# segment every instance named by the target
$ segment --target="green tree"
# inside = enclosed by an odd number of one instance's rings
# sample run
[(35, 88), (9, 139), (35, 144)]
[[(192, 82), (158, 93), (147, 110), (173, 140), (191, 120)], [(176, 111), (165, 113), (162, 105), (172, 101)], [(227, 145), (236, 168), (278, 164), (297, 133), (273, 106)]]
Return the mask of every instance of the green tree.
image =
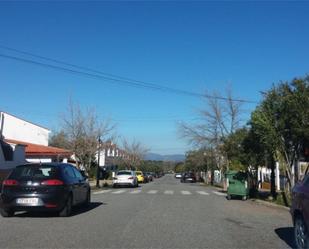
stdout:
[(295, 79), (290, 82), (282, 82), (275, 86), (270, 90), (264, 94), (264, 98), (262, 102), (252, 114), (250, 124), (254, 133), (258, 138), (260, 142), (264, 147), (266, 152), (269, 156), (269, 160), (272, 167), (275, 160), (279, 161), (280, 159), (283, 164), (288, 178), (290, 187), (294, 186), (294, 177), (292, 174), (292, 166), (299, 160), (304, 142), (304, 141), (309, 139), (309, 77), (304, 77), (306, 78)]
[(246, 128), (242, 128), (235, 131), (235, 132), (231, 134), (225, 139), (223, 144), (222, 149), (227, 156), (227, 157), (229, 164), (229, 169), (234, 170), (247, 170), (249, 165), (248, 162), (248, 157), (244, 142), (247, 138), (249, 134), (249, 130)]

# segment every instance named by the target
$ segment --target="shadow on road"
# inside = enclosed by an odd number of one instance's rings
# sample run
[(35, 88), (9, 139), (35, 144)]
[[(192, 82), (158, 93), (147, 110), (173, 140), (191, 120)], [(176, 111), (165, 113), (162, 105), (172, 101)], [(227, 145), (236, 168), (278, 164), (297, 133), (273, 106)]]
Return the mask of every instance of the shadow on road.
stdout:
[[(38, 218), (43, 218), (56, 217), (58, 216), (57, 213), (53, 212), (17, 212), (14, 217), (25, 218), (29, 217)], [(106, 203), (100, 202), (91, 202), (88, 207), (77, 206), (73, 208), (72, 212), (71, 217), (85, 213), (94, 209), (102, 205), (107, 205)]]
[(279, 228), (275, 229), (275, 232), (279, 237), (282, 240), (289, 246), (292, 248), (295, 248), (294, 239), (293, 227), (285, 227), (283, 228)]

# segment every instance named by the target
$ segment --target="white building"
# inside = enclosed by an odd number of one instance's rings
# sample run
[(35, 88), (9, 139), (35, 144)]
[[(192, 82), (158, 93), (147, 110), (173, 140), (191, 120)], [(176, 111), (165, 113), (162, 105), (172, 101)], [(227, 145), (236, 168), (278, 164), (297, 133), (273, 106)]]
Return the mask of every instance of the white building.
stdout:
[(66, 161), (70, 157), (72, 153), (70, 151), (58, 148), (48, 146), (50, 130), (46, 128), (27, 121), (19, 118), (10, 114), (4, 112), (0, 112), (0, 136), (4, 142), (10, 144), (14, 144), (21, 145), (25, 146), (25, 157), (28, 162), (43, 162)]
[(1, 133), (4, 138), (12, 140), (21, 141), (28, 143), (36, 144), (46, 146), (48, 146), (49, 135), (51, 131), (48, 129), (43, 127), (24, 120), (4, 112), (0, 112), (0, 121)]

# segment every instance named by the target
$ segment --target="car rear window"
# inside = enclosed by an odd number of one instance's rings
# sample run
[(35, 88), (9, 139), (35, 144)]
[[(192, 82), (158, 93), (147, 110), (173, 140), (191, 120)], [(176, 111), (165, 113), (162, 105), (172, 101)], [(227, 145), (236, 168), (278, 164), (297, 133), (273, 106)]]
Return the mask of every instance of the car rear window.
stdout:
[(116, 174), (118, 175), (131, 175), (132, 174), (131, 171), (121, 171)]
[(56, 167), (55, 166), (41, 165), (25, 165), (23, 166), (19, 166), (14, 169), (10, 176), (10, 178), (16, 179), (29, 178), (37, 178), (44, 179), (57, 178), (58, 174), (58, 171)]

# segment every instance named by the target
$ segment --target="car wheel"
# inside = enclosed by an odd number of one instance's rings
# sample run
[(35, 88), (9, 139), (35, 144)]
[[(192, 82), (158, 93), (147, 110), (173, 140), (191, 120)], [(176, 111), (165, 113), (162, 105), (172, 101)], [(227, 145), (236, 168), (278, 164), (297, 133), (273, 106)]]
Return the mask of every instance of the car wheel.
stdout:
[(72, 209), (72, 197), (71, 194), (68, 198), (66, 203), (63, 209), (60, 211), (59, 216), (62, 217), (69, 217), (71, 215)]
[(306, 225), (302, 216), (297, 216), (295, 217), (294, 228), (294, 233), (296, 248), (301, 249), (307, 249), (309, 245), (308, 236), (308, 232), (306, 226)]
[(242, 199), (244, 201), (248, 200), (247, 199), (247, 196), (243, 196)]
[(12, 217), (14, 215), (14, 211), (9, 209), (0, 209), (0, 213), (2, 217)]
[(118, 186), (115, 184), (113, 184), (113, 188), (116, 188)]
[(231, 200), (231, 195), (229, 193), (226, 198), (228, 199), (226, 200)]

